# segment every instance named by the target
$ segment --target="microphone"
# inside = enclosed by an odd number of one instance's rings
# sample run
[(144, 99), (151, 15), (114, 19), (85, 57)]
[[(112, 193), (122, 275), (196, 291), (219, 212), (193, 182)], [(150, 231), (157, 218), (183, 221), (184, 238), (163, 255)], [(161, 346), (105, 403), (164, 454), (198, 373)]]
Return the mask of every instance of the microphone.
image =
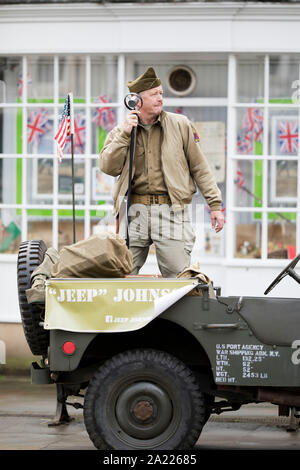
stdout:
[(140, 102), (140, 107), (142, 107), (143, 103), (142, 97), (138, 94), (134, 93), (130, 93), (126, 95), (124, 99), (124, 103), (128, 110), (135, 110), (139, 102)]

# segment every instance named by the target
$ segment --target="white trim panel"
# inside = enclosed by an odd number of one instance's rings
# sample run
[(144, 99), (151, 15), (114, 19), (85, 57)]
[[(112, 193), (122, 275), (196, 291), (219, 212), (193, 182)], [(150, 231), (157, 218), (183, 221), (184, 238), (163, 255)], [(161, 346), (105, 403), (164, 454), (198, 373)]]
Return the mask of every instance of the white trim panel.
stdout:
[(0, 7), (0, 54), (8, 54), (51, 53), (79, 53), (180, 52), (223, 52), (299, 52), (300, 28), (300, 4), (281, 5), (237, 2), (208, 4), (192, 2), (181, 4), (108, 4), (83, 4), (4, 5)]

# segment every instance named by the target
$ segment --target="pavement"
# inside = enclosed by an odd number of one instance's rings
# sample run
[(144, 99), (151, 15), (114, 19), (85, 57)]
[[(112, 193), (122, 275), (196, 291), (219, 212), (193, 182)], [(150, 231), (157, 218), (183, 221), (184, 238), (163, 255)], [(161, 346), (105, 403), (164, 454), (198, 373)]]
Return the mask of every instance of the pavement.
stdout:
[[(54, 385), (32, 385), (29, 378), (19, 377), (0, 377), (0, 451), (31, 450), (82, 450), (91, 451), (95, 449), (89, 438), (84, 426), (82, 410), (68, 407), (69, 414), (74, 419), (68, 424), (57, 426), (49, 426), (54, 418), (56, 409), (56, 389)], [(290, 418), (278, 417), (278, 410), (276, 406), (269, 404), (252, 404), (244, 406), (239, 410), (211, 416), (204, 428), (195, 448), (196, 451), (207, 450), (300, 450), (300, 431), (288, 432)], [(68, 401), (80, 402), (81, 398), (70, 397)]]

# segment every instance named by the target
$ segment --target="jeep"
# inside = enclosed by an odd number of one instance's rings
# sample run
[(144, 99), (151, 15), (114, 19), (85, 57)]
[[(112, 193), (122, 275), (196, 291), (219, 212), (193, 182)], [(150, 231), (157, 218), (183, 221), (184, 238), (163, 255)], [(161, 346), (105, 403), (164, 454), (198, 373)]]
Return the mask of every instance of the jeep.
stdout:
[[(147, 276), (101, 279), (48, 279), (46, 283), (46, 299), (44, 303), (27, 303), (26, 290), (30, 288), (32, 271), (43, 261), (47, 247), (41, 239), (21, 243), (18, 256), (18, 282), (20, 311), (26, 339), (33, 354), (41, 357), (40, 362), (31, 363), (32, 383), (55, 384), (57, 391), (57, 410), (52, 425), (70, 421), (67, 409), (69, 396), (84, 397), (84, 404), (76, 402), (72, 405), (83, 409), (85, 428), (96, 449), (167, 450), (193, 448), (211, 414), (239, 409), (244, 404), (266, 402), (278, 405), (280, 415), (289, 416), (297, 422), (300, 405), (300, 332), (299, 298), (249, 297), (222, 297), (220, 288), (212, 287), (215, 295), (211, 295), (207, 284), (195, 279), (169, 279)], [(294, 269), (300, 258), (298, 254), (265, 290), (267, 295), (287, 274), (299, 283), (300, 279)]]

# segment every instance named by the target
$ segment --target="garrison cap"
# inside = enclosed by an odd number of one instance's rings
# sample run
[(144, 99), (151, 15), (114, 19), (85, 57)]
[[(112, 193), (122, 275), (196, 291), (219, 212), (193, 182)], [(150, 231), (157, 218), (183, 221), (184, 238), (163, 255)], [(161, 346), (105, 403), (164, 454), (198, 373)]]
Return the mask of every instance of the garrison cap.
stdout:
[(161, 84), (161, 80), (157, 77), (153, 67), (149, 67), (144, 73), (134, 80), (127, 83), (130, 92), (134, 93), (138, 93), (157, 87)]

